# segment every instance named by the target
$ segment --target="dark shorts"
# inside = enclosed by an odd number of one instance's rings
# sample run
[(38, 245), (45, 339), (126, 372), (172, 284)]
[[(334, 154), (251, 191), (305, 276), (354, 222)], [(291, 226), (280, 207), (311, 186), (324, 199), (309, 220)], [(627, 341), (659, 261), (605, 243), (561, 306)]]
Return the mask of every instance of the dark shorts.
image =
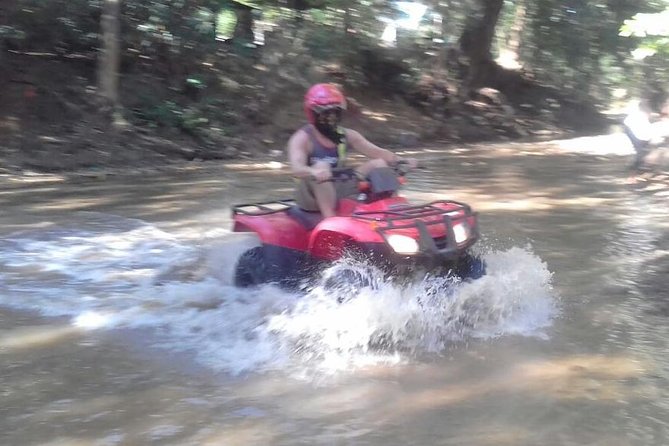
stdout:
[[(295, 200), (297, 205), (302, 209), (308, 211), (319, 211), (319, 209), (313, 189), (316, 180), (312, 178), (304, 178), (298, 181), (295, 191)], [(335, 189), (337, 200), (347, 197), (357, 195), (358, 191), (358, 180), (354, 178), (344, 181), (337, 181), (333, 182)]]
[(633, 146), (635, 150), (636, 154), (634, 162), (632, 168), (638, 170), (644, 168), (645, 164), (645, 159), (649, 152), (651, 148), (650, 141), (641, 140), (635, 136), (631, 129), (624, 124), (623, 129), (626, 135), (629, 139)]
[(636, 151), (642, 151), (648, 148), (650, 142), (642, 140), (636, 137), (634, 133), (628, 126), (624, 125), (623, 129), (626, 135), (632, 144)]

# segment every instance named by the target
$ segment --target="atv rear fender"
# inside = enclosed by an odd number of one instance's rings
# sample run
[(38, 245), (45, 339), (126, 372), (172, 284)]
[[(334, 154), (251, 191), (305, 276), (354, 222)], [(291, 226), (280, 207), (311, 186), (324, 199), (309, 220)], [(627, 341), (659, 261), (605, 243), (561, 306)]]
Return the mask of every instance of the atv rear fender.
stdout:
[(306, 251), (308, 246), (307, 232), (303, 226), (293, 219), (282, 213), (278, 214), (261, 217), (242, 215), (237, 215), (233, 229), (234, 232), (253, 232), (257, 234), (263, 244), (274, 245), (302, 251)]

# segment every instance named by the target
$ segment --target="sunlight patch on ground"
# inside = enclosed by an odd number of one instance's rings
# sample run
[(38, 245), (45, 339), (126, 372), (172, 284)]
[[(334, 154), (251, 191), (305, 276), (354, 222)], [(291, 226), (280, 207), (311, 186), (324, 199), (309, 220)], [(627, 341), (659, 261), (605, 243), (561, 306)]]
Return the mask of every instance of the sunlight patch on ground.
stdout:
[(634, 150), (627, 136), (622, 133), (613, 133), (615, 134), (575, 138), (564, 140), (560, 140), (538, 143), (539, 147), (548, 145), (555, 147), (562, 151), (598, 155), (626, 155), (633, 154)]
[(37, 347), (41, 347), (53, 344), (81, 333), (78, 328), (69, 326), (40, 326), (38, 327), (25, 327), (6, 331), (0, 335), (0, 353)]
[(243, 162), (233, 162), (225, 164), (225, 168), (236, 171), (243, 170), (262, 170), (264, 171), (268, 169), (273, 170), (280, 170), (285, 167), (283, 163), (276, 161), (272, 161), (264, 163), (252, 162)]
[(52, 187), (34, 187), (27, 190), (25, 189), (15, 189), (13, 188), (9, 190), (0, 191), (0, 196), (13, 196), (21, 194), (31, 195), (38, 194), (42, 194), (58, 192), (60, 189), (54, 186)]
[[(519, 364), (507, 373), (503, 372), (500, 376), (445, 385), (437, 388), (427, 388), (410, 394), (400, 393), (388, 407), (402, 407), (402, 415), (424, 412), (456, 405), (481, 398), (488, 398), (493, 394), (500, 395), (508, 393), (526, 392), (534, 397), (549, 396), (553, 398), (572, 400), (579, 399), (617, 401), (633, 398), (641, 398), (649, 392), (654, 392), (651, 388), (640, 388), (629, 383), (648, 371), (641, 362), (632, 357), (596, 355), (592, 356), (572, 356), (540, 361), (531, 361)], [(390, 410), (383, 413), (383, 417), (392, 417), (394, 412)]]
[(502, 49), (499, 56), (496, 60), (497, 63), (504, 68), (511, 70), (519, 70), (523, 67), (519, 62), (516, 52), (506, 49)]
[(231, 446), (245, 446), (251, 444), (272, 444), (281, 430), (282, 429), (265, 420), (249, 420), (249, 417), (245, 417), (239, 422), (234, 425), (226, 427), (212, 433), (209, 433), (206, 437), (199, 439), (199, 444), (206, 446), (212, 446), (225, 444)]
[(374, 120), (379, 121), (385, 122), (388, 121), (388, 117), (392, 116), (391, 114), (385, 113), (375, 112), (367, 110), (362, 110), (362, 114)]
[(82, 199), (75, 199), (71, 198), (48, 204), (43, 202), (39, 206), (40, 210), (60, 210), (75, 211), (89, 208), (94, 206), (98, 206), (108, 204), (112, 204), (116, 199), (112, 197), (96, 197), (98, 198)]
[(575, 356), (543, 361), (534, 361), (522, 364), (517, 367), (511, 378), (514, 387), (526, 388), (535, 392), (539, 391), (563, 399), (620, 400), (633, 395), (638, 397), (646, 391), (653, 390), (627, 386), (626, 380), (637, 378), (643, 375), (646, 371), (646, 367), (638, 360), (632, 357), (614, 356)]
[(545, 197), (537, 197), (532, 199), (516, 199), (506, 200), (484, 203), (477, 205), (478, 209), (489, 211), (499, 211), (510, 210), (521, 211), (548, 210), (558, 208), (565, 206), (576, 207), (587, 207), (600, 206), (612, 200), (603, 199), (591, 197), (581, 197), (565, 199), (556, 199)]
[(478, 428), (477, 432), (469, 433), (459, 436), (453, 436), (448, 439), (453, 444), (475, 444), (481, 446), (502, 446), (506, 445), (515, 446), (519, 444), (526, 444), (532, 433), (525, 429), (515, 426), (498, 425), (494, 424)]
[(29, 184), (36, 183), (61, 183), (66, 180), (65, 176), (53, 174), (44, 174), (33, 172), (27, 171), (17, 175), (10, 174), (4, 175), (0, 175), (0, 178), (5, 177), (9, 181), (15, 183)]
[[(574, 207), (588, 207), (601, 206), (615, 200), (592, 197), (571, 197), (563, 199), (553, 198), (543, 194), (536, 194), (532, 197), (526, 198), (504, 198), (488, 196), (474, 192), (462, 191), (448, 191), (447, 195), (452, 199), (469, 203), (478, 211), (545, 211), (558, 208), (565, 206)], [(432, 193), (420, 192), (410, 192), (411, 199), (430, 201), (444, 198), (445, 192), (436, 192)]]

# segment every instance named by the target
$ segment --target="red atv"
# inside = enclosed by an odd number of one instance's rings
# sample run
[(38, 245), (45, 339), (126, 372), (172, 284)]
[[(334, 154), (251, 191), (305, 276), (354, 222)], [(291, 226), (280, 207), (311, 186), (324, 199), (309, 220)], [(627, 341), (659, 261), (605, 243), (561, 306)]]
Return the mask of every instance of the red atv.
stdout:
[[(333, 262), (347, 255), (367, 260), (393, 275), (419, 267), (445, 273), (451, 272), (462, 277), (477, 278), (484, 273), (484, 263), (466, 252), (479, 238), (477, 215), (467, 204), (449, 200), (441, 200), (419, 205), (412, 205), (403, 197), (396, 195), (400, 185), (405, 182), (406, 166), (401, 164), (393, 168), (374, 169), (368, 176), (367, 180), (359, 183), (359, 195), (338, 201), (337, 216), (324, 219), (319, 212), (309, 212), (297, 207), (292, 199), (233, 206), (234, 232), (254, 232), (262, 244), (247, 251), (239, 258), (235, 272), (235, 285), (240, 286), (252, 286), (270, 282), (288, 286), (295, 286)], [(334, 169), (333, 181), (349, 180), (354, 174), (352, 169)]]

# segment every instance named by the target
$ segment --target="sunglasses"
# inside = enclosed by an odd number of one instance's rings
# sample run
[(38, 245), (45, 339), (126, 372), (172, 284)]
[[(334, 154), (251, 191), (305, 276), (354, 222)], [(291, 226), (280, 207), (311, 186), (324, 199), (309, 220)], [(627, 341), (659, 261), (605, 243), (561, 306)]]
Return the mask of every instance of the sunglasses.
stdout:
[(333, 111), (341, 113), (345, 108), (338, 104), (329, 104), (327, 105), (316, 105), (312, 107), (312, 109), (315, 113), (320, 114), (327, 112)]
[(342, 116), (342, 112), (341, 107), (337, 109), (332, 109), (324, 111), (320, 113), (316, 113), (316, 119), (320, 122), (333, 124), (341, 120)]

